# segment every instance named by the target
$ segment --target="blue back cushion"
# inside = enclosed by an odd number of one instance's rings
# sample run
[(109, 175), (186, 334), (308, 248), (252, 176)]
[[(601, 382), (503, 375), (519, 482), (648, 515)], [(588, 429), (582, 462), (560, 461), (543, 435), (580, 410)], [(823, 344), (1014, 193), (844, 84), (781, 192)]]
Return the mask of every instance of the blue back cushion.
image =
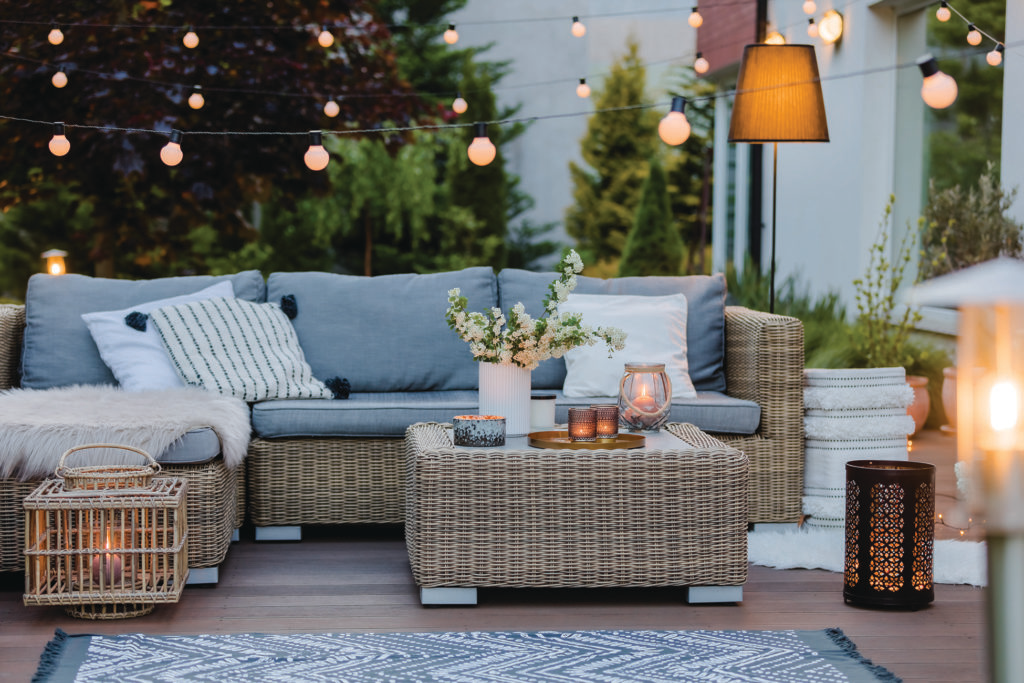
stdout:
[(81, 317), (82, 313), (123, 309), (142, 303), (196, 292), (224, 280), (231, 281), (236, 297), (256, 302), (265, 301), (265, 284), (260, 271), (252, 270), (226, 276), (187, 276), (138, 281), (98, 278), (75, 274), (56, 276), (35, 273), (29, 280), (26, 296), (26, 323), (22, 361), (22, 388), (40, 389), (77, 384), (116, 384), (116, 380), (102, 359), (85, 323)]
[[(691, 380), (698, 391), (713, 391), (724, 392), (726, 388), (724, 369), (725, 325), (724, 315), (726, 288), (724, 275), (720, 273), (709, 276), (683, 276), (677, 277), (655, 276), (605, 279), (577, 276), (578, 284), (574, 292), (582, 294), (651, 295), (685, 294), (688, 306), (687, 329), (688, 363)], [(504, 268), (498, 275), (500, 306), (505, 312), (518, 302), (522, 302), (530, 315), (536, 317), (542, 314), (542, 301), (555, 274)], [(566, 374), (564, 359), (550, 359), (543, 362), (532, 373), (532, 386), (536, 389), (562, 389)]]
[(324, 381), (336, 377), (349, 379), (352, 392), (431, 391), (476, 389), (478, 372), (467, 344), (448, 328), (445, 318), (448, 290), (458, 287), (468, 299), (468, 310), (483, 311), (497, 304), (496, 278), (491, 267), (476, 267), (460, 271), (428, 274), (402, 274), (368, 277), (317, 272), (273, 273), (268, 277), (268, 302), (280, 302), (282, 297), (294, 296), (296, 314), (292, 321), (306, 358), (317, 378)]

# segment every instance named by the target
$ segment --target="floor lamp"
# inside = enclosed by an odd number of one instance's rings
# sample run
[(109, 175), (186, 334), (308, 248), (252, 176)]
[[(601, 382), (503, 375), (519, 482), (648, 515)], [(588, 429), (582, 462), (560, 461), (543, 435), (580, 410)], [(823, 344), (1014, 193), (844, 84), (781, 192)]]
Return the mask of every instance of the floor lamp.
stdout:
[(775, 292), (777, 164), (779, 142), (829, 142), (829, 137), (825, 111), (814, 47), (810, 45), (778, 45), (754, 44), (745, 46), (740, 67), (728, 138), (729, 142), (773, 143), (772, 194), (772, 219), (770, 277), (770, 312), (774, 313)]

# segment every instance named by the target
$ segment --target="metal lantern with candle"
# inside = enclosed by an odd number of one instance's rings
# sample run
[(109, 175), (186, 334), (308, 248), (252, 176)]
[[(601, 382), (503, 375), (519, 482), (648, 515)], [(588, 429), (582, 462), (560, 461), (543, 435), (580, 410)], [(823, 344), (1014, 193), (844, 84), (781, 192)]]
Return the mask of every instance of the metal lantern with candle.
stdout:
[(988, 623), (989, 681), (1017, 681), (1024, 665), (1024, 579), (1020, 568), (1024, 566), (1024, 262), (1009, 258), (999, 258), (919, 284), (913, 294), (914, 304), (956, 306), (959, 310), (959, 329), (957, 349), (957, 418), (958, 468), (967, 481), (967, 499), (974, 514), (985, 519), (988, 575), (987, 605)]
[[(55, 479), (48, 479), (25, 498), (25, 592), (23, 599), (25, 605), (62, 605), (71, 616), (92, 619), (115, 619), (138, 616), (151, 612), (158, 603), (177, 602), (187, 579), (187, 524), (185, 504), (186, 481), (180, 478), (154, 477), (160, 466), (145, 452), (131, 447), (108, 444), (92, 444), (73, 448), (62, 455)], [(148, 466), (108, 466), (64, 467), (68, 456), (83, 449), (118, 449), (134, 451), (148, 458)]]
[(672, 392), (671, 382), (666, 373), (664, 363), (646, 363), (633, 362), (625, 364), (625, 371), (620, 383), (619, 402), (620, 424), (634, 431), (648, 430), (655, 431), (661, 428), (667, 421), (670, 413)]
[(67, 251), (56, 249), (52, 249), (46, 251), (41, 254), (41, 258), (45, 259), (46, 263), (46, 273), (51, 275), (58, 276), (66, 273), (66, 268), (65, 259), (68, 255)]

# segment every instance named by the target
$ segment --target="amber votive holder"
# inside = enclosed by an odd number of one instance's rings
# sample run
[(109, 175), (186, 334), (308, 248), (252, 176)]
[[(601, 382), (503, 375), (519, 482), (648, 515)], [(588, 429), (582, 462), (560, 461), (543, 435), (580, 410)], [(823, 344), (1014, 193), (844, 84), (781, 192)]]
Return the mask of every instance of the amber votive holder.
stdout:
[(618, 436), (619, 420), (619, 408), (617, 404), (594, 404), (590, 407), (595, 410), (596, 416), (596, 439), (613, 439)]
[(593, 408), (570, 407), (568, 411), (568, 436), (571, 441), (595, 441), (597, 436), (597, 423), (596, 410)]

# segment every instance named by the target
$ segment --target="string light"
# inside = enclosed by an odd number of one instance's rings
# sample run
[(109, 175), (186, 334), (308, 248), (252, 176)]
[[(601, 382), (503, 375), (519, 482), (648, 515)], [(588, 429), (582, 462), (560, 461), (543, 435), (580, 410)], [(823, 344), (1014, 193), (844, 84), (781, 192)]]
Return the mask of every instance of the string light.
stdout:
[(325, 115), (329, 117), (333, 118), (338, 116), (340, 112), (340, 106), (336, 101), (332, 99), (325, 104), (323, 110)]
[(936, 12), (936, 17), (938, 21), (943, 22), (947, 22), (951, 17), (951, 12), (946, 1), (943, 0), (940, 5)]
[(783, 35), (777, 31), (772, 31), (767, 34), (764, 43), (770, 45), (785, 45), (786, 41)]
[(190, 28), (185, 34), (182, 40), (183, 45), (189, 49), (195, 49), (199, 43), (199, 38), (196, 32)]
[(161, 149), (160, 154), (161, 161), (166, 165), (172, 167), (177, 165), (181, 162), (183, 155), (180, 147), (180, 143), (182, 139), (182, 134), (180, 130), (172, 130), (169, 142)]
[(1005, 48), (1002, 43), (997, 43), (993, 50), (986, 55), (986, 60), (989, 65), (994, 66), (999, 66), (1002, 62), (1002, 54)]
[(51, 80), (52, 85), (57, 88), (64, 88), (68, 83), (68, 78), (64, 71), (62, 66), (53, 76)]
[(702, 52), (697, 52), (695, 61), (693, 67), (696, 73), (701, 74), (706, 73), (709, 69), (709, 63), (707, 59), (703, 57)]
[(583, 98), (588, 98), (591, 93), (591, 88), (586, 82), (586, 78), (580, 78), (579, 83), (576, 88), (576, 93), (578, 97)]
[(812, 0), (805, 0), (802, 6), (804, 13), (808, 15), (812, 15), (816, 12), (817, 8), (816, 3)]
[(188, 99), (188, 104), (192, 109), (197, 110), (201, 109), (205, 105), (205, 100), (201, 92), (201, 87), (197, 85), (193, 87), (193, 92)]
[(694, 28), (699, 28), (703, 23), (703, 18), (699, 11), (697, 6), (694, 6), (688, 20), (689, 25)]
[(808, 19), (807, 33), (809, 37), (814, 38), (818, 38), (819, 32), (818, 27), (813, 18)]
[(467, 150), (467, 156), (472, 163), (478, 166), (485, 166), (492, 162), (496, 156), (496, 148), (493, 143), (489, 140), (487, 133), (487, 124), (483, 122), (478, 122), (474, 124), (474, 138), (469, 146)]
[(966, 39), (968, 43), (973, 46), (976, 46), (980, 44), (982, 40), (982, 34), (973, 23), (969, 23), (968, 28), (968, 33)]
[(824, 15), (819, 25), (818, 32), (822, 40), (827, 44), (832, 44), (836, 42), (841, 38), (843, 30), (843, 17), (837, 10), (827, 10)]
[(687, 140), (691, 132), (691, 127), (685, 115), (685, 109), (686, 99), (680, 95), (672, 98), (671, 110), (658, 124), (658, 134), (662, 141), (669, 145), (678, 146)]
[(450, 45), (454, 45), (459, 40), (459, 35), (454, 24), (449, 24), (447, 30), (443, 34), (443, 38), (444, 42)]
[(586, 28), (584, 24), (580, 21), (578, 16), (573, 16), (572, 20), (571, 31), (572, 35), (578, 38), (583, 37), (586, 33)]
[(322, 144), (322, 133), (318, 130), (309, 131), (309, 146), (304, 155), (304, 161), (307, 167), (314, 171), (320, 171), (326, 168), (329, 162), (329, 154)]
[(325, 25), (321, 30), (317, 38), (318, 44), (324, 48), (329, 48), (334, 44), (335, 38)]
[(933, 108), (942, 109), (949, 107), (954, 103), (957, 97), (958, 90), (956, 82), (953, 78), (939, 70), (937, 61), (932, 55), (928, 54), (918, 59), (917, 63), (923, 75), (921, 94), (922, 98), (927, 105)]
[(457, 96), (452, 103), (451, 107), (454, 113), (459, 114), (465, 113), (468, 108), (468, 104), (466, 100), (462, 97), (461, 93), (457, 93)]
[(54, 26), (48, 34), (47, 39), (50, 44), (54, 45), (58, 45), (62, 43), (64, 39), (64, 35), (58, 26)]
[(54, 156), (63, 157), (70, 151), (70, 144), (65, 135), (65, 127), (63, 122), (58, 122), (54, 124), (54, 134), (48, 144), (49, 150)]

